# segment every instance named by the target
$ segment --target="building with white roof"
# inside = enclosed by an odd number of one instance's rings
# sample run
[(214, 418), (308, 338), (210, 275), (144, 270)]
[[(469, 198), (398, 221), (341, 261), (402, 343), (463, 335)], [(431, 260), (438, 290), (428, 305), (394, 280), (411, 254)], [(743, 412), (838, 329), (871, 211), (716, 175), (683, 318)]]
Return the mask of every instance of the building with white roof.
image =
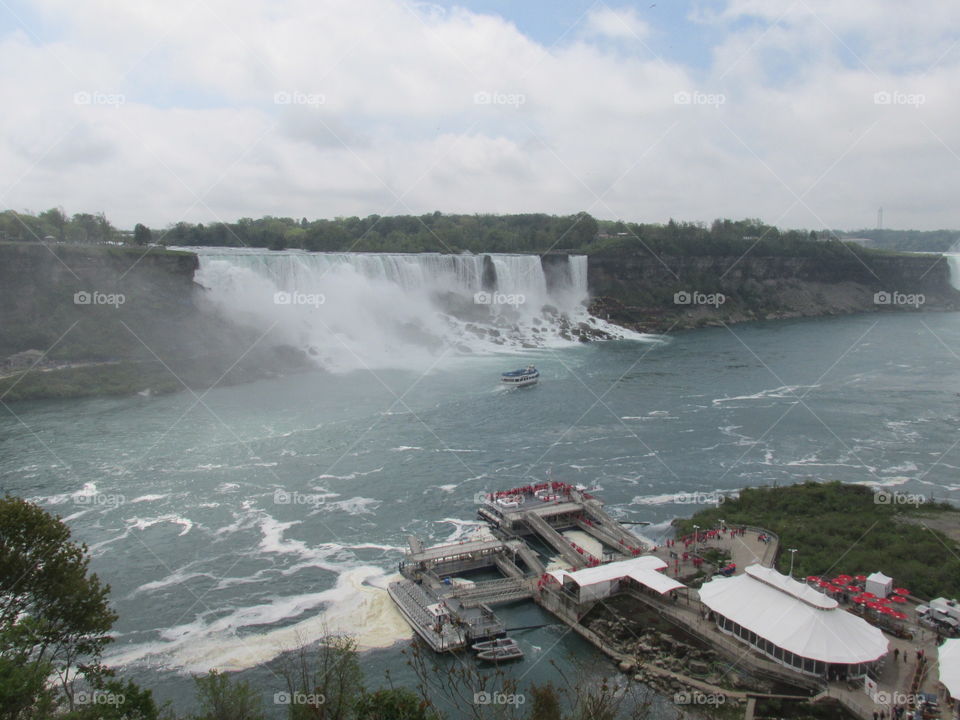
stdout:
[(563, 570), (550, 571), (546, 574), (564, 589), (574, 595), (579, 603), (604, 599), (620, 591), (628, 580), (662, 595), (685, 586), (658, 571), (668, 567), (666, 562), (654, 556), (648, 555), (600, 565), (571, 572)]
[(806, 585), (769, 568), (757, 564), (747, 567), (744, 574), (730, 578), (715, 578), (702, 586), (699, 592), (701, 602), (711, 611), (720, 630), (737, 638), (775, 661), (805, 674), (835, 678), (855, 678), (865, 675), (869, 667), (887, 654), (890, 643), (880, 630), (862, 619), (840, 608), (838, 603)]

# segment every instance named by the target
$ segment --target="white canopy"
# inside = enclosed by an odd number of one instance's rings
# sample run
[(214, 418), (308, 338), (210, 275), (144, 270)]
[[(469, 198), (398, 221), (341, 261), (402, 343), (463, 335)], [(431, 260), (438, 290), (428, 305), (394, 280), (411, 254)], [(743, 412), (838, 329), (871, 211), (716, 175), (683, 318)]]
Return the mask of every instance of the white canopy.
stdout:
[(806, 590), (818, 595), (816, 591), (769, 568), (753, 565), (742, 575), (731, 578), (715, 578), (702, 586), (699, 592), (701, 601), (712, 610), (783, 649), (801, 657), (830, 663), (855, 664), (874, 661), (886, 654), (889, 644), (881, 631), (860, 618), (838, 608), (835, 600), (824, 603), (813, 598)]
[(951, 697), (960, 699), (960, 639), (947, 639), (939, 649), (939, 665), (938, 669), (940, 682), (946, 687)]
[(893, 579), (885, 575), (881, 572), (875, 572), (868, 576), (865, 585), (865, 591), (873, 593), (879, 597), (885, 597), (891, 593), (893, 584)]
[(648, 555), (605, 564), (572, 572), (561, 570), (551, 571), (549, 574), (562, 584), (567, 577), (581, 587), (585, 587), (628, 577), (662, 594), (685, 586), (657, 571), (667, 568), (667, 563), (657, 557)]

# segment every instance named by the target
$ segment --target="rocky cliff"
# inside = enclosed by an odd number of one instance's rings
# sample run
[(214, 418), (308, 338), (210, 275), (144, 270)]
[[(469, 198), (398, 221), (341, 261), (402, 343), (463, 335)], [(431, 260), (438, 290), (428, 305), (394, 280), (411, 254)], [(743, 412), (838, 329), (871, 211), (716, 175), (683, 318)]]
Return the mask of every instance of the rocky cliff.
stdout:
[(306, 361), (294, 351), (258, 342), (254, 331), (232, 325), (205, 305), (202, 289), (192, 279), (199, 262), (194, 254), (156, 249), (28, 243), (0, 243), (0, 397), (6, 401), (31, 398), (174, 391), (252, 379), (268, 372), (299, 367)]
[(960, 310), (960, 293), (951, 285), (949, 265), (941, 255), (860, 253), (845, 257), (789, 257), (657, 256), (650, 253), (591, 255), (589, 277), (594, 314), (636, 329), (654, 332), (756, 320), (885, 311)]

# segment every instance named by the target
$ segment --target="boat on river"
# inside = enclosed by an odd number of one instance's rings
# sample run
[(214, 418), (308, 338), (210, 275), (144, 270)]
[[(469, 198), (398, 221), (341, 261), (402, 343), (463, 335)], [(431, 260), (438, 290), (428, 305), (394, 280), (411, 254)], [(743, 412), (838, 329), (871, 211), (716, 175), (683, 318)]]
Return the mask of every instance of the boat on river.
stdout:
[(505, 637), (478, 643), (472, 645), (472, 649), (477, 652), (477, 658), (481, 660), (492, 662), (498, 662), (522, 659), (524, 654), (518, 643), (514, 639)]
[(524, 368), (506, 372), (501, 374), (501, 383), (508, 386), (521, 387), (532, 385), (538, 382), (540, 375), (538, 370), (532, 364)]

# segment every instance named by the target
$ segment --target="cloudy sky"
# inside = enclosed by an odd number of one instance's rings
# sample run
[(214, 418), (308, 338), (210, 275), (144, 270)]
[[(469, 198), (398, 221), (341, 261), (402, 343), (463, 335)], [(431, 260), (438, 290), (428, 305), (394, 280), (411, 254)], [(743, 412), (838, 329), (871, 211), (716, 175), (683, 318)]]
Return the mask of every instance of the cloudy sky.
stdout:
[(140, 221), (159, 226), (182, 220), (206, 222), (267, 214), (315, 217), (430, 212), (589, 212), (600, 218), (652, 221), (755, 217), (790, 228), (871, 228), (882, 205), (887, 228), (960, 227), (956, 189), (960, 180), (960, 3), (937, 0), (714, 0), (694, 1), (476, 0), (427, 3), (385, 0), (4, 0), (0, 4), (0, 86), (5, 103), (0, 118), (0, 207), (35, 211), (61, 204), (68, 213), (102, 210), (122, 228)]

